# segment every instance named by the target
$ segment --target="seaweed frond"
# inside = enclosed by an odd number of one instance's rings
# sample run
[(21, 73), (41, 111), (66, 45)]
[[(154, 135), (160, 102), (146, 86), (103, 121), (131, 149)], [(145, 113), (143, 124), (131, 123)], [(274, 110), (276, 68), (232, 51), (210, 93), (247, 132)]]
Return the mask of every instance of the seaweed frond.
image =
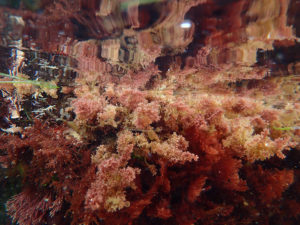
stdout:
[(0, 71), (0, 76), (5, 77), (7, 77), (14, 80), (8, 80), (2, 81), (1, 79), (0, 84), (29, 84), (40, 87), (40, 88), (53, 89), (58, 89), (59, 87), (57, 85), (47, 81), (31, 80), (24, 78), (16, 76), (12, 76), (8, 74), (2, 73)]

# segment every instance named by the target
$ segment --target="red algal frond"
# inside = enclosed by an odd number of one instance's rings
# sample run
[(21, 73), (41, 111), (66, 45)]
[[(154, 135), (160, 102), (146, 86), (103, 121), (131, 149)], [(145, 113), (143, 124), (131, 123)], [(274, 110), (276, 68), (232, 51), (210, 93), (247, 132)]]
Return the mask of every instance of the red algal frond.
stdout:
[(253, 171), (248, 170), (247, 173), (247, 181), (252, 185), (259, 196), (262, 202), (267, 203), (265, 204), (270, 203), (274, 200), (280, 200), (281, 197), (284, 191), (288, 189), (288, 188), (294, 181), (294, 174), (293, 170), (285, 170), (287, 169), (281, 170), (271, 170), (273, 171), (263, 169), (260, 165), (256, 170), (251, 170)]
[[(65, 211), (61, 212), (61, 208), (64, 201), (71, 203), (71, 208), (75, 208), (72, 203), (84, 201), (78, 197), (74, 197), (73, 191), (86, 193), (87, 188), (81, 180), (82, 174), (86, 173), (87, 166), (90, 165), (90, 156), (90, 151), (82, 148), (79, 143), (71, 138), (65, 138), (64, 133), (65, 128), (60, 126), (54, 127), (50, 127), (36, 120), (34, 126), (27, 129), (23, 134), (22, 138), (15, 135), (6, 135), (0, 136), (0, 141), (2, 146), (1, 151), (5, 150), (6, 155), (3, 155), (3, 161), (8, 168), (13, 168), (16, 166), (20, 167), (21, 178), (26, 184), (26, 190), (8, 202), (9, 214), (13, 216), (20, 224), (42, 224), (51, 217), (57, 218), (56, 214), (64, 215)], [(82, 184), (79, 186), (74, 186), (78, 183)], [(45, 198), (45, 203), (41, 200)], [(23, 212), (27, 216), (22, 216)], [(28, 218), (32, 218), (32, 223)]]
[(150, 144), (151, 148), (151, 152), (155, 153), (173, 163), (180, 163), (182, 164), (186, 162), (196, 161), (198, 160), (198, 156), (187, 151), (188, 145), (188, 143), (183, 136), (173, 133), (170, 138), (166, 141), (162, 143), (156, 142), (151, 142)]
[(134, 143), (135, 141), (132, 132), (125, 130), (118, 135), (117, 144), (117, 148), (120, 158), (124, 165), (125, 166), (130, 159), (131, 158), (131, 154), (133, 151)]
[(171, 217), (172, 215), (171, 209), (169, 208), (170, 202), (170, 200), (166, 198), (163, 198), (159, 200), (159, 202), (154, 206), (156, 207), (151, 207), (147, 212), (148, 215), (152, 217), (162, 218), (163, 219), (167, 219)]
[[(268, 123), (264, 123), (261, 119), (259, 123), (258, 118), (244, 117), (240, 117), (230, 122), (231, 129), (231, 133), (225, 138), (222, 141), (223, 146), (229, 150), (233, 151), (240, 157), (245, 157), (248, 161), (265, 160), (270, 158), (275, 155), (281, 158), (284, 158), (282, 151), (294, 146), (294, 144), (288, 136), (283, 136), (276, 138), (273, 137), (268, 127), (258, 127)], [(260, 132), (255, 133), (257, 129)]]
[(49, 194), (43, 195), (38, 192), (32, 192), (32, 190), (25, 190), (19, 194), (14, 196), (7, 202), (6, 206), (8, 214), (12, 217), (14, 222), (18, 222), (18, 224), (23, 225), (27, 225), (31, 224), (33, 225), (37, 225), (41, 224), (44, 220), (47, 214), (49, 209), (53, 208), (52, 215), (53, 215), (60, 210), (62, 205), (60, 200), (57, 202), (53, 201), (53, 200)]
[(223, 188), (228, 190), (241, 191), (245, 191), (248, 189), (247, 186), (246, 181), (241, 179), (239, 175), (239, 170), (242, 166), (241, 160), (237, 160), (227, 156), (225, 156), (221, 158), (221, 159), (213, 168), (213, 176), (214, 181), (219, 188)]
[(118, 92), (118, 101), (124, 106), (130, 109), (130, 110), (134, 110), (138, 105), (140, 103), (147, 103), (147, 100), (145, 99), (146, 95), (145, 93), (136, 89), (126, 88), (122, 89)]
[[(14, 75), (28, 71), (31, 80), (17, 79), (13, 81), (2, 73), (0, 89), (0, 162), (0, 190), (14, 178), (23, 181), (23, 191), (7, 201), (7, 211), (16, 223), (23, 225), (56, 224), (87, 225), (101, 224), (132, 225), (162, 224), (166, 225), (277, 224), (290, 225), (299, 223), (299, 145), (299, 77), (287, 74), (299, 74), (296, 35), (292, 34), (296, 16), (296, 1), (274, 0), (233, 1), (181, 0), (102, 0), (84, 1), (80, 0), (32, 1), (22, 1), (19, 9), (9, 1), (4, 1), (6, 7), (0, 7), (0, 42), (2, 57), (0, 61), (1, 69)], [(34, 91), (29, 84), (33, 80), (56, 80), (60, 87), (44, 93), (37, 92), (32, 96), (24, 95)], [(33, 116), (39, 116), (43, 121), (35, 121)]]
[(275, 140), (272, 140), (269, 135), (269, 131), (266, 129), (261, 132), (261, 134), (251, 136), (245, 143), (245, 154), (249, 161), (262, 160), (268, 159), (269, 158), (275, 155), (280, 158), (285, 158), (285, 156), (282, 152), (283, 150), (287, 150), (294, 145), (294, 143), (290, 141), (289, 137), (276, 138)]
[(279, 110), (271, 109), (266, 109), (262, 111), (261, 117), (265, 120), (271, 123), (273, 121), (277, 120), (279, 116)]
[(148, 129), (151, 123), (156, 122), (160, 120), (160, 108), (159, 104), (155, 102), (150, 102), (152, 103), (143, 104), (145, 103), (140, 103), (133, 113), (133, 123), (137, 129)]
[(78, 119), (81, 120), (91, 120), (97, 116), (97, 112), (98, 113), (102, 112), (106, 104), (104, 98), (97, 98), (97, 99), (92, 96), (86, 96), (75, 99), (72, 103), (73, 108), (74, 106), (74, 112), (75, 112)]
[(194, 109), (187, 104), (184, 100), (179, 98), (174, 102), (169, 103), (165, 106), (162, 108), (164, 117), (163, 118), (168, 128), (174, 131), (178, 130), (180, 123), (184, 127), (190, 127), (194, 125), (196, 123), (198, 123), (200, 128), (200, 120), (197, 120), (199, 117)]
[(100, 164), (98, 166), (98, 171), (96, 176), (96, 180), (92, 183), (86, 194), (86, 199), (85, 204), (87, 209), (96, 210), (102, 210), (104, 209), (109, 212), (113, 212), (129, 206), (130, 202), (126, 200), (125, 188), (129, 187), (134, 188), (134, 182), (136, 175), (141, 171), (131, 167), (121, 168), (120, 160), (115, 158), (112, 158), (105, 160)]
[(129, 187), (136, 188), (134, 183), (136, 175), (140, 173), (140, 169), (134, 168), (128, 166), (126, 167), (128, 160), (130, 160), (133, 149), (133, 141), (134, 141), (132, 133), (129, 131), (123, 131), (118, 135), (117, 146), (118, 154), (112, 154), (109, 156), (105, 147), (98, 148), (99, 153), (97, 152), (95, 157), (93, 158), (93, 162), (97, 163), (97, 170), (96, 179), (91, 185), (86, 194), (86, 199), (85, 204), (87, 209), (96, 210), (102, 210), (104, 209), (108, 212), (113, 212), (129, 206), (130, 202), (126, 200), (125, 189)]
[(225, 100), (222, 105), (225, 110), (231, 113), (239, 114), (241, 116), (252, 116), (257, 114), (261, 111), (262, 107), (262, 106), (261, 102), (255, 100), (255, 99), (243, 97), (244, 98), (233, 97)]
[(117, 127), (117, 122), (115, 120), (117, 113), (117, 107), (113, 105), (109, 104), (110, 105), (106, 105), (102, 112), (97, 114), (97, 120), (101, 127), (102, 126), (109, 125), (115, 127)]
[(156, 65), (154, 64), (149, 64), (144, 70), (134, 71), (130, 71), (124, 76), (120, 79), (120, 84), (126, 86), (128, 86), (132, 88), (143, 88), (151, 78), (159, 73), (159, 71)]
[(199, 197), (202, 191), (207, 179), (207, 177), (203, 176), (201, 176), (197, 178), (190, 183), (189, 188), (187, 194), (187, 200), (192, 203), (193, 202)]

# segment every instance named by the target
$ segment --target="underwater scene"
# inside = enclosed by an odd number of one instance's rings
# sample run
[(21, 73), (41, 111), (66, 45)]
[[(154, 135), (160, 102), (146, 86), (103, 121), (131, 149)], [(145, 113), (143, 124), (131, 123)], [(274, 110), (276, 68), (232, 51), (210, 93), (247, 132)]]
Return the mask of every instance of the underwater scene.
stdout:
[(0, 225), (252, 225), (300, 225), (300, 1), (296, 0), (0, 0)]

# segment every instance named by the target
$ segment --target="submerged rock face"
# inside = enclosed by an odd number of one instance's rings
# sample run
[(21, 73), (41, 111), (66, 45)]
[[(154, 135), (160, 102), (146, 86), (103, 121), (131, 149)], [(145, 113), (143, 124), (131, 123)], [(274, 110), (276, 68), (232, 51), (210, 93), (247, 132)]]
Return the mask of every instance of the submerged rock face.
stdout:
[[(7, 214), (18, 224), (200, 224), (298, 224), (300, 211), (299, 186), (300, 95), (299, 91), (300, 73), (298, 2), (294, 1), (276, 0), (233, 1), (211, 0), (130, 0), (54, 1), (42, 0), (22, 1), (2, 1), (0, 9), (0, 102), (1, 128), (0, 143), (1, 187), (4, 191), (0, 198), (1, 203), (6, 201)], [(16, 181), (23, 183), (23, 187), (11, 192), (10, 185)]]

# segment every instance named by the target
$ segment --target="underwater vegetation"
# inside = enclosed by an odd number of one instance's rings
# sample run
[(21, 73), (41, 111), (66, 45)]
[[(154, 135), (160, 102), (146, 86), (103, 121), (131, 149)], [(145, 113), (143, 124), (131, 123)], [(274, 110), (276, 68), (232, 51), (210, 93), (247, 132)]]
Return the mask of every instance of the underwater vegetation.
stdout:
[[(12, 6), (5, 1), (0, 9), (0, 72), (0, 142), (1, 224), (37, 225), (41, 224), (136, 225), (160, 224), (164, 225), (261, 224), (300, 225), (300, 129), (299, 76), (300, 72), (297, 10), (299, 6), (296, 1), (274, 0), (217, 1), (207, 0), (145, 0), (135, 1), (95, 0), (89, 1), (42, 0), (38, 1), (17, 1)], [(3, 218), (4, 211), (11, 219)]]
[(27, 84), (35, 86), (38, 86), (42, 88), (51, 89), (56, 89), (59, 87), (54, 84), (52, 84), (48, 82), (35, 80), (31, 80), (16, 76), (12, 76), (7, 74), (1, 73), (0, 72), (0, 76), (9, 78), (12, 80), (2, 80), (1, 79), (0, 84)]

